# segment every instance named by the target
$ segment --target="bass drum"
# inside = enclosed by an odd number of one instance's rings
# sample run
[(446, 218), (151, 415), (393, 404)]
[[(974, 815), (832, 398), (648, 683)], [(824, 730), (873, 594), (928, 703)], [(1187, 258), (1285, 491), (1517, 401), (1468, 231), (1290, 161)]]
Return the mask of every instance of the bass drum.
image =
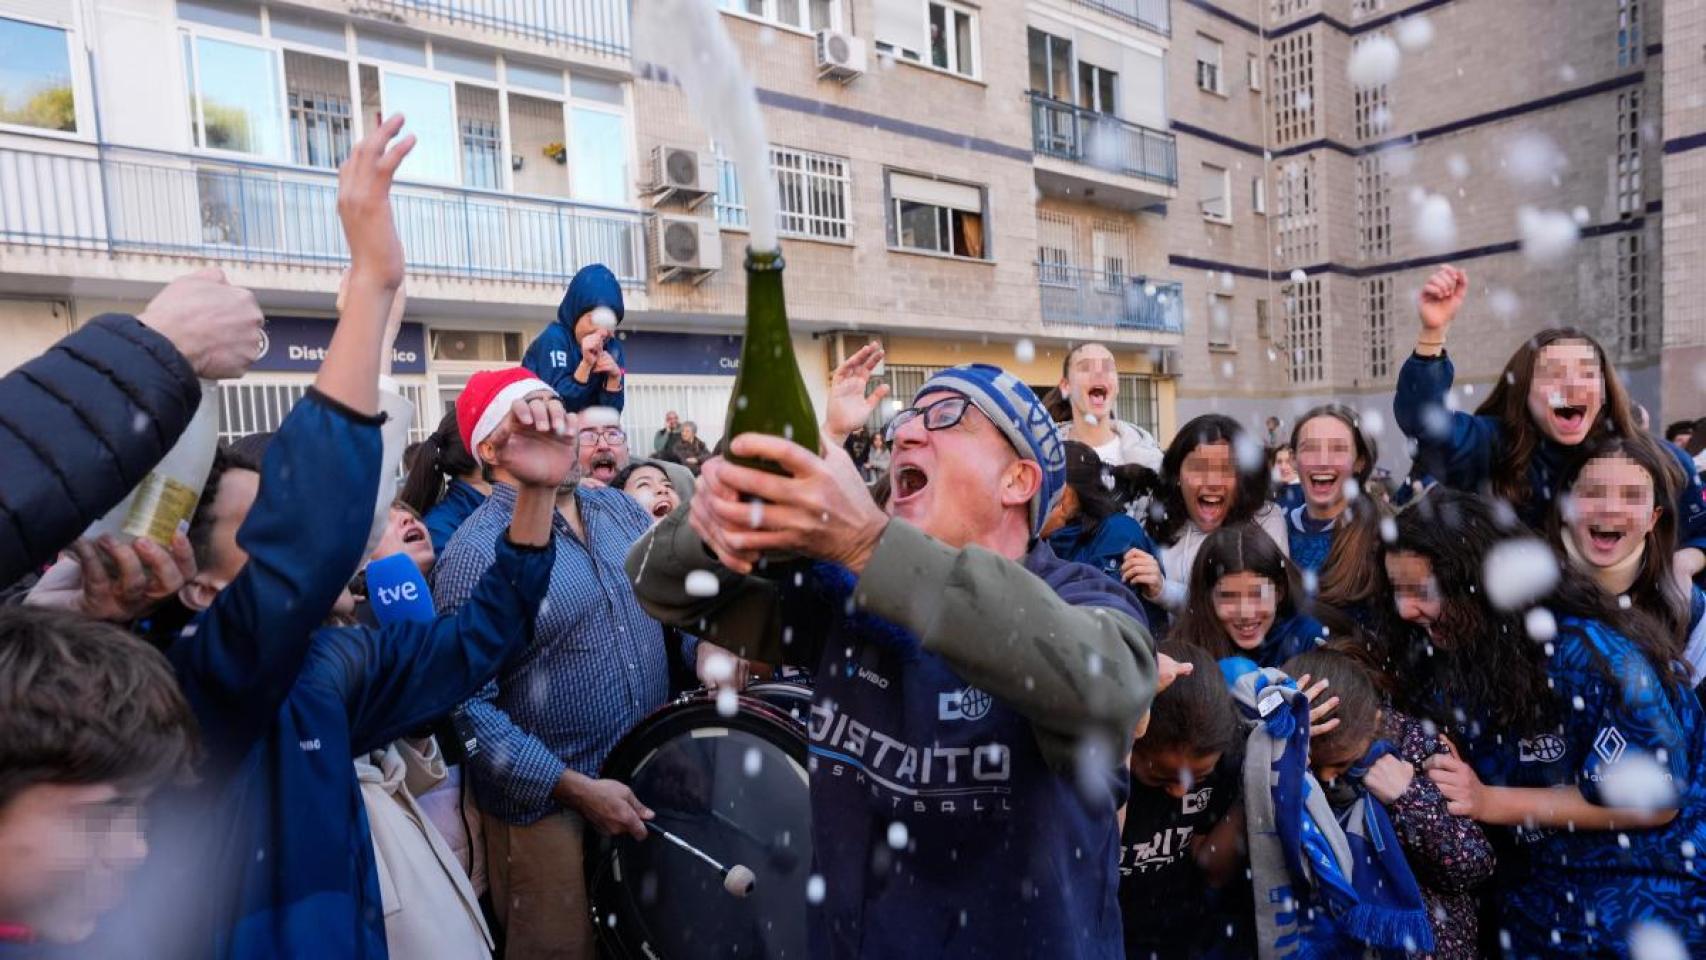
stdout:
[(813, 690), (813, 685), (809, 677), (802, 674), (788, 678), (762, 681), (751, 683), (742, 692), (743, 696), (759, 700), (787, 714), (803, 727), (809, 724)]
[(688, 695), (652, 714), (618, 743), (603, 766), (602, 777), (623, 781), (655, 815), (653, 822), (726, 866), (745, 865), (757, 878), (751, 893), (743, 899), (727, 893), (716, 869), (656, 833), (642, 843), (627, 837), (597, 837), (587, 862), (589, 898), (597, 936), (610, 957), (656, 960), (696, 960), (709, 957), (760, 960), (804, 960), (808, 955), (806, 893), (812, 862), (807, 744), (803, 725), (783, 709), (751, 695), (738, 698), (734, 716), (721, 716), (713, 696)]

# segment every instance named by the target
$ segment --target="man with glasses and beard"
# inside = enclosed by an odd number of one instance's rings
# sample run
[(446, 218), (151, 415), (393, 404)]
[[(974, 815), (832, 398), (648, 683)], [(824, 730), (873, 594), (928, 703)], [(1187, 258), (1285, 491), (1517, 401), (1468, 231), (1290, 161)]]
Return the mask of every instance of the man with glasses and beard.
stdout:
[[(664, 630), (638, 606), (622, 565), (629, 548), (651, 525), (651, 515), (610, 483), (629, 459), (621, 427), (591, 411), (581, 418), (574, 484), (560, 496), (552, 527), (556, 550), (547, 595), (534, 622), (532, 641), (466, 706), (482, 749), (469, 763), (475, 797), (482, 811), (493, 908), (506, 937), (505, 957), (591, 957), (595, 954), (583, 870), (583, 832), (587, 823), (605, 834), (625, 833), (643, 841), (650, 813), (623, 783), (597, 778), (605, 757), (623, 735), (668, 697), (668, 674)], [(458, 529), (435, 569), (434, 596), (441, 614), (465, 603), (488, 566), (516, 501), (516, 485), (490, 457), (494, 411), (508, 410), (512, 400), (552, 389), (523, 368), (475, 374), (457, 402), (458, 423), (466, 448), (482, 463), (491, 464), (492, 494)]]

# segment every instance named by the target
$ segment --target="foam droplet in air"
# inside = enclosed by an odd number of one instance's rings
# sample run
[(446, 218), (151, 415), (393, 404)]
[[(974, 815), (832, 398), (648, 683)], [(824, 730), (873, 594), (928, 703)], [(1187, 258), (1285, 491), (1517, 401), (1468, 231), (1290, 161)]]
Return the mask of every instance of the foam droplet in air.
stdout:
[(1553, 264), (1564, 258), (1576, 244), (1580, 235), (1580, 228), (1570, 215), (1562, 211), (1536, 209), (1527, 205), (1518, 209), (1518, 226), (1525, 258), (1536, 265)]
[(761, 752), (755, 747), (749, 747), (745, 752), (743, 758), (743, 771), (747, 777), (757, 777), (762, 770), (763, 761)]
[(1550, 183), (1551, 179), (1563, 170), (1567, 162), (1564, 156), (1552, 140), (1540, 133), (1529, 131), (1516, 136), (1506, 146), (1504, 153), (1504, 167), (1507, 178), (1519, 184), (1534, 185)]
[(1400, 21), (1397, 26), (1396, 37), (1398, 45), (1406, 52), (1417, 52), (1430, 44), (1434, 37), (1434, 27), (1428, 18), (1421, 16), (1413, 16)]
[(1446, 159), (1447, 169), (1451, 177), (1457, 180), (1464, 180), (1469, 176), (1471, 169), (1467, 160), (1461, 153), (1453, 153)]
[(684, 588), (689, 596), (701, 598), (715, 597), (719, 593), (720, 585), (716, 575), (709, 570), (699, 569), (690, 572), (685, 579)]
[(909, 835), (907, 825), (900, 821), (894, 821), (889, 826), (887, 832), (887, 842), (892, 849), (899, 850), (905, 849), (908, 843)]
[(1559, 581), (1559, 569), (1552, 551), (1539, 539), (1521, 538), (1502, 541), (1489, 550), (1483, 564), (1483, 581), (1489, 602), (1500, 610), (1514, 610), (1533, 602), (1546, 594)]
[(1306, 272), (1300, 268), (1294, 268), (1289, 275), (1290, 282), (1299, 284), (1305, 282), (1308, 277)]
[(1413, 223), (1415, 238), (1422, 247), (1430, 252), (1439, 253), (1445, 252), (1455, 245), (1457, 234), (1452, 206), (1447, 198), (1438, 194), (1428, 194), (1415, 206)]
[(594, 308), (591, 312), (591, 322), (600, 329), (611, 330), (616, 328), (618, 321), (614, 310), (610, 307), (601, 305)]
[(1577, 205), (1571, 212), (1571, 217), (1578, 226), (1585, 226), (1589, 224), (1591, 217), (1590, 211), (1584, 206)]
[(723, 687), (718, 692), (715, 699), (716, 709), (719, 716), (726, 718), (734, 717), (739, 711), (738, 695), (733, 687)]
[(1489, 295), (1489, 305), (1495, 316), (1503, 320), (1509, 320), (1515, 317), (1520, 308), (1520, 298), (1512, 291), (1507, 288), (1498, 288), (1491, 291)]
[[(1669, 771), (1649, 754), (1624, 746), (1622, 755), (1614, 762), (1600, 766), (1599, 793), (1606, 806), (1652, 812), (1675, 808), (1677, 801), (1677, 788)], [(1608, 745), (1607, 753), (1613, 748)]]
[(736, 662), (732, 656), (719, 652), (713, 652), (707, 659), (705, 669), (705, 679), (708, 683), (719, 686), (729, 681), (735, 676)]
[(1556, 636), (1557, 626), (1555, 617), (1549, 609), (1537, 606), (1529, 610), (1525, 615), (1524, 621), (1526, 631), (1532, 640), (1543, 643), (1553, 640)]
[(1035, 360), (1035, 346), (1029, 338), (1021, 338), (1015, 343), (1014, 350), (1015, 359), (1020, 363), (1029, 364)]
[(824, 877), (817, 874), (813, 874), (808, 877), (806, 885), (806, 897), (809, 903), (815, 905), (823, 902), (826, 892), (826, 883)]
[(1681, 938), (1667, 926), (1660, 922), (1643, 920), (1632, 924), (1629, 930), (1629, 953), (1631, 960), (1688, 960), (1687, 948)]
[(1390, 83), (1397, 75), (1401, 59), (1401, 54), (1398, 44), (1389, 37), (1377, 34), (1357, 43), (1347, 62), (1347, 75), (1353, 85), (1365, 88)]

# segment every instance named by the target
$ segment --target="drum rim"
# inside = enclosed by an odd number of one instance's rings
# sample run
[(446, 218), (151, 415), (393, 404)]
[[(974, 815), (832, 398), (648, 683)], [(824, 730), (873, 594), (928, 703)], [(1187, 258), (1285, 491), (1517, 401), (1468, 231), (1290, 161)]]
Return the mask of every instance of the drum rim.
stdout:
[[(658, 750), (662, 743), (648, 743), (662, 731), (685, 723), (690, 718), (709, 719), (729, 729), (760, 736), (797, 763), (800, 769), (807, 772), (809, 789), (809, 741), (804, 725), (781, 708), (744, 693), (738, 696), (736, 714), (724, 717), (717, 709), (716, 695), (705, 691), (689, 692), (650, 713), (615, 745), (600, 768), (600, 777), (628, 782), (641, 764)], [(648, 928), (642, 923), (620, 923), (613, 928), (603, 915), (613, 913), (609, 904), (601, 911), (598, 892), (605, 887), (605, 877), (613, 877), (621, 836), (607, 837), (590, 830), (584, 863), (587, 903), (596, 938), (605, 949), (620, 957), (651, 957), (657, 955)]]

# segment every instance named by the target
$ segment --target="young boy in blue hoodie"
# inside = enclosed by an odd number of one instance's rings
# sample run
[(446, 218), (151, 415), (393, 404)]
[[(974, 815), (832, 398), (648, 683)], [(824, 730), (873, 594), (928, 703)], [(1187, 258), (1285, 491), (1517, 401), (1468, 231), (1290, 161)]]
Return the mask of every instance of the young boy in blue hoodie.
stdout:
[(164, 803), (164, 860), (154, 863), (147, 896), (116, 926), (106, 946), (113, 955), (151, 957), (385, 957), (384, 910), (368, 827), (351, 759), (416, 728), (473, 693), (526, 638), (551, 570), (555, 488), (574, 460), (569, 418), (544, 391), (517, 402), (501, 432), (504, 464), (523, 481), (513, 521), (472, 601), (454, 616), (378, 628), (323, 627), (364, 553), (380, 471), (378, 379), (386, 316), (404, 268), (388, 200), (391, 177), (414, 138), (390, 146), (402, 120), (395, 116), (357, 146), (341, 171), (339, 209), (354, 261), (345, 309), (312, 391), (294, 408), (268, 445), (258, 471), (228, 462), (211, 477), (190, 531), (200, 569), (179, 597), (198, 613), (167, 653), (204, 734), (205, 756), (198, 788)]
[[(614, 333), (625, 314), (621, 285), (607, 266), (595, 263), (580, 269), (573, 278), (559, 306), (556, 321), (547, 326), (528, 347), (521, 364), (555, 389), (570, 413), (597, 406), (623, 410), (624, 402), (625, 353), (622, 342)], [(608, 317), (595, 312), (601, 306), (609, 311)]]

